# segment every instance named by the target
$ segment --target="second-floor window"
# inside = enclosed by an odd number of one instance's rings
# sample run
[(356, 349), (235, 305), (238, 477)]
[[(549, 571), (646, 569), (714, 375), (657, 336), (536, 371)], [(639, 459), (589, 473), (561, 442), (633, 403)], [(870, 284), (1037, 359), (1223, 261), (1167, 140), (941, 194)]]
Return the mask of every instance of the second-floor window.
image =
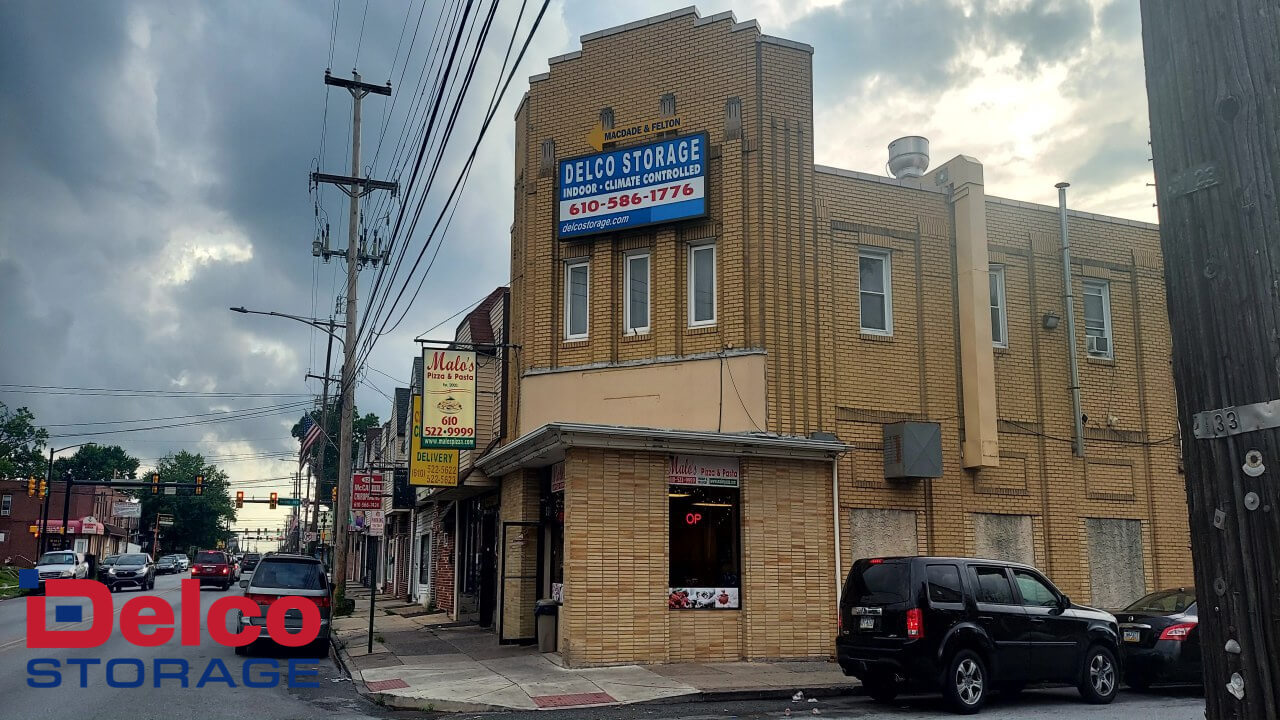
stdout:
[(990, 265), (989, 272), (990, 314), (993, 346), (1000, 348), (1008, 348), (1005, 281), (1005, 270), (1003, 265)]
[(1093, 357), (1109, 359), (1113, 357), (1112, 332), (1109, 285), (1106, 280), (1086, 279), (1083, 284), (1084, 292), (1084, 316), (1086, 348), (1088, 354)]
[(588, 334), (589, 267), (589, 263), (584, 261), (566, 263), (565, 278), (565, 339), (585, 339)]
[(624, 303), (624, 333), (629, 334), (637, 334), (649, 332), (650, 284), (650, 253), (642, 253), (632, 253), (625, 256), (624, 281), (625, 292)]
[(12, 495), (6, 494), (0, 498), (0, 516), (10, 516), (12, 507)]
[(861, 332), (879, 335), (892, 335), (891, 259), (888, 251), (864, 249), (859, 254), (860, 324)]
[(716, 324), (716, 259), (714, 243), (689, 247), (688, 289), (689, 317), (689, 327), (707, 326)]

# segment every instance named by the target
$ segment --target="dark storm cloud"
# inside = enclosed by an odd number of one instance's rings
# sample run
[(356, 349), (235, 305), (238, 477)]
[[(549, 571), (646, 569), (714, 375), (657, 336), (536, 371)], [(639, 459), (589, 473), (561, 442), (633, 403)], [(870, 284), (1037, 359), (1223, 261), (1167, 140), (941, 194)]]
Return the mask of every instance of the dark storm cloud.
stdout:
[(815, 83), (817, 94), (841, 96), (871, 76), (881, 76), (886, 93), (898, 88), (937, 93), (952, 85), (966, 69), (959, 63), (964, 52), (973, 47), (997, 53), (1011, 46), (1021, 54), (1020, 68), (1033, 72), (1043, 64), (1063, 60), (1078, 52), (1089, 37), (1094, 17), (1086, 0), (1063, 0), (1051, 3), (1033, 2), (1020, 7), (1001, 7), (991, 2), (977, 2), (969, 11), (955, 3), (932, 0), (849, 1), (812, 12), (785, 28), (784, 36), (815, 46)]

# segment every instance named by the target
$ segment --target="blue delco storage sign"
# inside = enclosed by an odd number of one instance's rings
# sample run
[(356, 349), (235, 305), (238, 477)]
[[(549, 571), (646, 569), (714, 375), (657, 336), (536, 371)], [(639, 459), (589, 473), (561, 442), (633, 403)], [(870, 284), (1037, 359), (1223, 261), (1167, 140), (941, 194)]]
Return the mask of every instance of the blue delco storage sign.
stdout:
[(707, 134), (701, 133), (669, 138), (652, 143), (561, 161), (559, 168), (557, 235), (558, 239), (568, 239), (648, 225), (706, 216), (706, 184)]

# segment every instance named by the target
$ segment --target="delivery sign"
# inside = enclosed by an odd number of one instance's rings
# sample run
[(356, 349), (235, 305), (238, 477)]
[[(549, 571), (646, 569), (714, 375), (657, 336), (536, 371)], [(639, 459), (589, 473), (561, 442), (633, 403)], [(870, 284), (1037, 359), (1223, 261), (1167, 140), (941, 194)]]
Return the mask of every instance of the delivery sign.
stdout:
[[(176, 639), (183, 646), (200, 646), (204, 631), (218, 645), (240, 648), (265, 637), (284, 647), (303, 647), (317, 640), (322, 622), (316, 598), (293, 596), (273, 597), (264, 614), (259, 603), (247, 596), (222, 597), (212, 603), (205, 617), (201, 617), (200, 580), (186, 579), (181, 582), (181, 610), (177, 618), (167, 600), (157, 595), (139, 595), (124, 603), (119, 614), (119, 630), (127, 644), (142, 648), (162, 647)], [(106, 645), (112, 634), (116, 616), (113, 597), (105, 585), (92, 580), (60, 579), (45, 582), (46, 596), (27, 596), (27, 648), (36, 649), (92, 650)], [(89, 686), (89, 666), (103, 665), (105, 684), (115, 688), (141, 687), (147, 680), (148, 663), (138, 658), (84, 658), (38, 658), (27, 661), (28, 685), (34, 688), (60, 687), (64, 670), (78, 676), (80, 688)], [(151, 684), (158, 688), (163, 680), (179, 681), (183, 687), (221, 683), (238, 686), (224, 662), (215, 657), (198, 673), (186, 659), (152, 657), (149, 663)], [(273, 659), (246, 660), (241, 675), (245, 687), (276, 687), (280, 681), (280, 664)], [(316, 677), (316, 670), (299, 667), (319, 660), (289, 660), (286, 683), (291, 687), (318, 687), (318, 682), (300, 682), (299, 677)], [(93, 615), (85, 621), (81, 605), (57, 602), (66, 599), (87, 599)], [(49, 605), (53, 606), (55, 624), (71, 625), (60, 629), (47, 627)], [(234, 610), (240, 621), (236, 630), (227, 630), (227, 618)], [(295, 633), (286, 628), (286, 616), (294, 626), (299, 615), (302, 623)]]

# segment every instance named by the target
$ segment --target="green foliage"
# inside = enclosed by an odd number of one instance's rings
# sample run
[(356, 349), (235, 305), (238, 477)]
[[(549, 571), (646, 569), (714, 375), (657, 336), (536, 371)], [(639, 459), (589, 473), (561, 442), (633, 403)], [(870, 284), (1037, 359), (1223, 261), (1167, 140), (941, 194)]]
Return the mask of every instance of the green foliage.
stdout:
[[(329, 442), (323, 437), (313, 444), (310, 453), (313, 472), (321, 467), (320, 454), (323, 451), (323, 477), (319, 477), (318, 496), (324, 503), (330, 496), (338, 473), (338, 451), (340, 420), (340, 404), (334, 400), (329, 408), (327, 434)], [(352, 460), (355, 461), (358, 440), (363, 437), (366, 429), (380, 426), (377, 414), (369, 413), (361, 418), (357, 408), (353, 414), (353, 436), (357, 441), (352, 443)], [(303, 435), (301, 419), (291, 429), (291, 435), (301, 441)], [(323, 418), (321, 410), (317, 409), (309, 412), (315, 423), (321, 423)]]
[(56, 458), (54, 462), (52, 479), (61, 480), (69, 472), (77, 480), (100, 480), (116, 478), (128, 478), (135, 474), (139, 466), (139, 460), (131, 456), (118, 445), (106, 446), (91, 444), (80, 447), (73, 456)]
[(49, 438), (46, 429), (35, 427), (33, 414), (24, 406), (12, 411), (0, 401), (0, 478), (43, 477), (45, 473), (47, 464), (42, 449)]
[(219, 540), (229, 540), (232, 534), (225, 528), (236, 516), (228, 476), (215, 465), (206, 463), (202, 455), (184, 450), (167, 456), (161, 460), (157, 467), (139, 474), (140, 479), (148, 479), (152, 472), (159, 472), (161, 484), (178, 482), (192, 483), (197, 475), (204, 475), (203, 494), (198, 496), (190, 490), (180, 490), (175, 495), (153, 494), (149, 488), (135, 491), (142, 503), (142, 518), (140, 527), (147, 529), (155, 528), (157, 513), (173, 514), (174, 526), (160, 528), (160, 547), (163, 552), (186, 552), (191, 548), (214, 548)]

